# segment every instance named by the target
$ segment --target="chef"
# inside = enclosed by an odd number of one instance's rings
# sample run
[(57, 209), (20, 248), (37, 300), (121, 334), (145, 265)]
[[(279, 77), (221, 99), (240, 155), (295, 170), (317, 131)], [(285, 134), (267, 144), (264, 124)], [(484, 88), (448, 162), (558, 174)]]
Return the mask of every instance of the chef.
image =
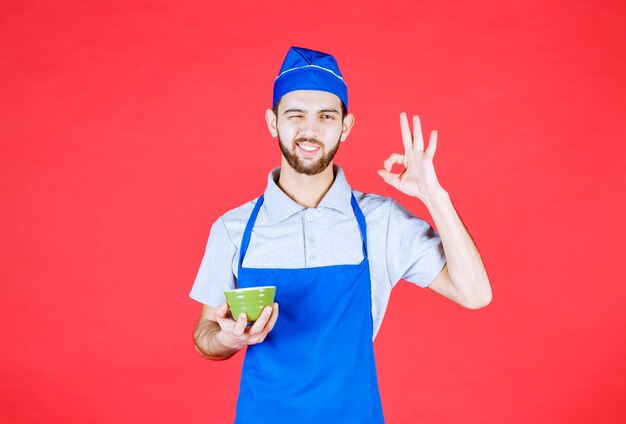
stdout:
[[(235, 424), (260, 423), (384, 423), (384, 418), (377, 378), (373, 342), (380, 327), (392, 288), (402, 279), (434, 291), (468, 309), (479, 309), (491, 302), (491, 288), (480, 254), (435, 173), (433, 161), (437, 143), (437, 131), (433, 131), (425, 150), (419, 118), (414, 115), (412, 135), (406, 113), (399, 114), (404, 153), (392, 153), (377, 172), (386, 183), (425, 204), (439, 231), (435, 231), (426, 221), (413, 215), (392, 198), (352, 189), (342, 168), (333, 161), (340, 145), (346, 141), (356, 119), (348, 111), (348, 88), (334, 56), (302, 47), (291, 47), (274, 82), (272, 107), (264, 115), (270, 135), (277, 140), (281, 153), (281, 165), (269, 171), (265, 193), (221, 215), (212, 225), (205, 253), (189, 296), (204, 305), (193, 335), (197, 351), (211, 360), (225, 360), (246, 347), (237, 402)], [(250, 326), (244, 314), (232, 317), (223, 296), (226, 289), (276, 285), (275, 302)], [(263, 140), (242, 140), (249, 152), (263, 148)], [(394, 164), (403, 166), (401, 173), (391, 173)]]

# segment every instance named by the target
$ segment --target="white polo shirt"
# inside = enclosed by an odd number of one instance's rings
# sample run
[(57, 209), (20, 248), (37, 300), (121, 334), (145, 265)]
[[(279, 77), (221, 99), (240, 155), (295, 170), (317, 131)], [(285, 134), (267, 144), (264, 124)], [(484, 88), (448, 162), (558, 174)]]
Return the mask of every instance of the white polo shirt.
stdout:
[[(352, 190), (340, 166), (333, 164), (335, 178), (332, 186), (316, 208), (305, 208), (291, 199), (277, 185), (280, 167), (273, 169), (268, 176), (268, 183), (243, 263), (243, 267), (264, 268), (305, 268), (344, 264), (359, 264), (363, 259), (361, 234), (351, 204), (352, 192), (366, 219), (368, 255), (370, 266), (374, 339), (382, 322), (392, 288), (402, 279), (426, 288), (444, 267), (446, 260), (439, 234), (424, 220), (415, 216), (391, 198)], [(204, 255), (189, 297), (209, 306), (216, 306), (225, 302), (224, 291), (237, 287), (239, 251), (246, 224), (259, 197), (223, 214), (212, 225)]]

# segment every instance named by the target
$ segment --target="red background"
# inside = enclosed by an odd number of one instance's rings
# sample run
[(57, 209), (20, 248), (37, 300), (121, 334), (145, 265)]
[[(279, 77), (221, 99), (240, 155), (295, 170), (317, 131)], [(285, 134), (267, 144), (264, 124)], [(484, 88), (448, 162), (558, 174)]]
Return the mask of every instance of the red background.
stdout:
[(202, 307), (188, 296), (203, 254), (211, 223), (221, 214), (263, 193), (269, 169), (279, 164), (280, 153), (264, 122), (264, 110), (270, 106), (273, 80), (291, 44), (335, 54), (348, 85), (355, 127), (336, 157), (354, 189), (391, 196), (432, 223), (425, 206), (387, 186), (375, 172), (390, 153), (402, 151), (398, 114), (420, 114), (424, 132), (440, 131), (435, 166), (439, 178), (481, 251), (495, 295), (487, 308), (469, 311), (438, 295), (402, 281), (394, 290), (375, 348), (384, 409), (388, 423), (624, 423), (626, 327), (624, 276), (626, 117), (626, 7), (622, 1), (339, 2), (4, 1), (0, 7), (0, 281), (0, 418), (3, 423), (153, 423), (232, 422), (243, 354), (223, 363), (201, 359), (192, 345), (192, 331)]

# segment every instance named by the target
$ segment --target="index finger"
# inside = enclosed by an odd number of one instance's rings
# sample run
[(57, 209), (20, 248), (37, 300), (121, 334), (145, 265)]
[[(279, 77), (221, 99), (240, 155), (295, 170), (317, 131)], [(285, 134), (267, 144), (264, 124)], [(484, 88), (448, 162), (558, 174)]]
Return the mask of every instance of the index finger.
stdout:
[(410, 151), (413, 147), (413, 142), (409, 126), (407, 115), (405, 112), (401, 112), (400, 117), (401, 130), (403, 143), (405, 149), (405, 153)]
[(233, 334), (236, 336), (242, 336), (245, 331), (247, 323), (247, 316), (245, 312), (242, 312), (237, 319), (237, 321), (233, 329)]

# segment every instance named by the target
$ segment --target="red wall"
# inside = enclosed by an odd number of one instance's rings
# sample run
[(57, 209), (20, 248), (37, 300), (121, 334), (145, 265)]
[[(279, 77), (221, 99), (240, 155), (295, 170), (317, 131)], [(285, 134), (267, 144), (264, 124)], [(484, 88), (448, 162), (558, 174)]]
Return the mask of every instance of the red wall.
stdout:
[(214, 218), (262, 193), (268, 171), (279, 164), (280, 154), (264, 123), (264, 111), (270, 106), (273, 80), (290, 45), (334, 53), (348, 84), (355, 127), (336, 158), (355, 189), (389, 195), (432, 224), (427, 208), (383, 183), (376, 173), (389, 153), (402, 151), (398, 113), (420, 114), (425, 134), (436, 128), (440, 134), (434, 167), (480, 250), (493, 285), (493, 303), (478, 311), (467, 310), (430, 291), (402, 282), (395, 288), (375, 347), (384, 409), (388, 423), (618, 423), (625, 417), (626, 291), (624, 280), (626, 117), (626, 7), (619, 1), (540, 1), (378, 2), (367, 5), (354, 1), (324, 2), (4, 1), (0, 7), (0, 420), (4, 423), (184, 423), (233, 421), (242, 354), (227, 362), (204, 361), (194, 350), (191, 334), (202, 305), (188, 298)]

